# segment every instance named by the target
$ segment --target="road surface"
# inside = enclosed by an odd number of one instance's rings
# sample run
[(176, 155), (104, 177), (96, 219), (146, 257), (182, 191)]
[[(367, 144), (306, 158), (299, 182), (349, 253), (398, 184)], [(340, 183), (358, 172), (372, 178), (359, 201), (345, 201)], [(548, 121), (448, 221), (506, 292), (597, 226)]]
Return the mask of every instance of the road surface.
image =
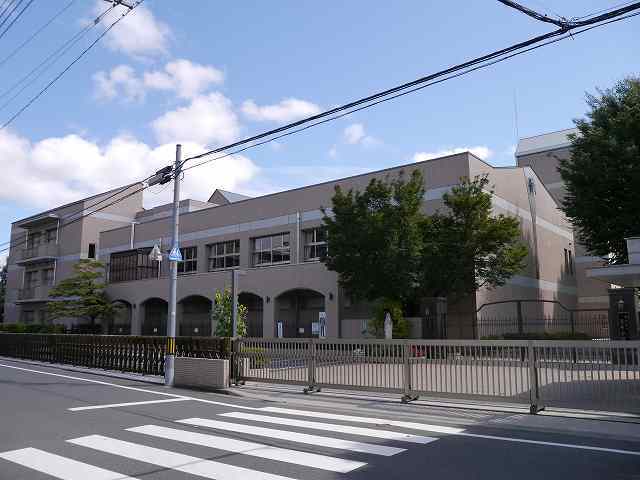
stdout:
[[(532, 429), (523, 426), (529, 416), (458, 411), (410, 406), (385, 408), (370, 404), (340, 403), (325, 396), (322, 401), (298, 404), (184, 390), (0, 359), (0, 480), (42, 480), (54, 478), (68, 480), (182, 480), (204, 478), (224, 480), (341, 479), (466, 479), (610, 479), (640, 479), (640, 425), (620, 425), (591, 430)], [(549, 420), (557, 425), (567, 424), (567, 419)]]

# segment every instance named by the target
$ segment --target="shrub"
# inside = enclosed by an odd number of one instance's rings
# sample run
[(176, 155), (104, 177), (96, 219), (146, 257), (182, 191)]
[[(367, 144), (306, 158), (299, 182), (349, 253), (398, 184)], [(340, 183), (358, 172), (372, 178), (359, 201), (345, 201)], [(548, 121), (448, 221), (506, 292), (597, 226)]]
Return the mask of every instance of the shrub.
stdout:
[(370, 333), (377, 338), (384, 338), (384, 322), (386, 313), (389, 312), (393, 323), (393, 338), (407, 338), (409, 334), (409, 325), (402, 315), (402, 305), (400, 302), (389, 299), (383, 299), (376, 304), (374, 311), (374, 317), (370, 325)]

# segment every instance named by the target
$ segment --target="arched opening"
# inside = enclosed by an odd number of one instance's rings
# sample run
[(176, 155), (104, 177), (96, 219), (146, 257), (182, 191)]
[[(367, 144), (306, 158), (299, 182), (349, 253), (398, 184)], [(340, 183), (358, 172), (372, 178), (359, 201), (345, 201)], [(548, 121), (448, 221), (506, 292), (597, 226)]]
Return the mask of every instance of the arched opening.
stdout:
[(263, 337), (263, 299), (258, 295), (248, 292), (243, 292), (238, 295), (238, 303), (247, 307), (247, 320), (246, 324), (248, 337)]
[(114, 317), (107, 322), (107, 325), (102, 329), (111, 335), (129, 335), (131, 332), (132, 304), (124, 300), (116, 300), (111, 303), (115, 308)]
[(211, 319), (212, 301), (205, 297), (197, 295), (193, 295), (185, 298), (180, 301), (178, 305), (178, 312), (177, 327), (178, 335), (183, 336), (211, 336)]
[(324, 311), (325, 307), (325, 300), (324, 295), (312, 290), (300, 289), (294, 289), (280, 295), (276, 298), (275, 309), (275, 315), (276, 337), (277, 335), (278, 322), (282, 322), (282, 333), (284, 337), (318, 337), (318, 331), (313, 329), (314, 324), (318, 325), (320, 313)]
[(143, 302), (142, 306), (144, 309), (144, 318), (142, 328), (142, 335), (167, 335), (167, 329), (168, 304), (165, 300), (158, 298), (152, 298)]

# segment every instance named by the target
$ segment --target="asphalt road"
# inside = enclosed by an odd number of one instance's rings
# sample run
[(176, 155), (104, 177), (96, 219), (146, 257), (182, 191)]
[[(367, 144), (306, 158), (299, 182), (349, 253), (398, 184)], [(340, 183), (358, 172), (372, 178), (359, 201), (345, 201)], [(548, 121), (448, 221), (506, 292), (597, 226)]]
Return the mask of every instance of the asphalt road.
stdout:
[(264, 479), (468, 479), (640, 479), (640, 435), (593, 435), (528, 429), (515, 425), (470, 424), (434, 410), (421, 417), (418, 407), (397, 410), (348, 407), (332, 408), (328, 398), (313, 407), (264, 400), (182, 390), (16, 362), (0, 360), (0, 480), (40, 480), (58, 478), (67, 480), (182, 479), (206, 478), (243, 480)]

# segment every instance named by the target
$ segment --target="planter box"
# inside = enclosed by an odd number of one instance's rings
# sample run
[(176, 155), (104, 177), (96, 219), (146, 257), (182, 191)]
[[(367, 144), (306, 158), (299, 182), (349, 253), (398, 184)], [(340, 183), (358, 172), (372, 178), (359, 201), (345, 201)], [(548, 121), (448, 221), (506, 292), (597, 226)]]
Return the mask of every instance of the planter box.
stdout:
[(183, 357), (176, 357), (174, 367), (175, 374), (174, 381), (175, 386), (182, 387), (194, 387), (208, 389), (223, 389), (229, 387), (229, 360), (225, 359), (214, 359)]

